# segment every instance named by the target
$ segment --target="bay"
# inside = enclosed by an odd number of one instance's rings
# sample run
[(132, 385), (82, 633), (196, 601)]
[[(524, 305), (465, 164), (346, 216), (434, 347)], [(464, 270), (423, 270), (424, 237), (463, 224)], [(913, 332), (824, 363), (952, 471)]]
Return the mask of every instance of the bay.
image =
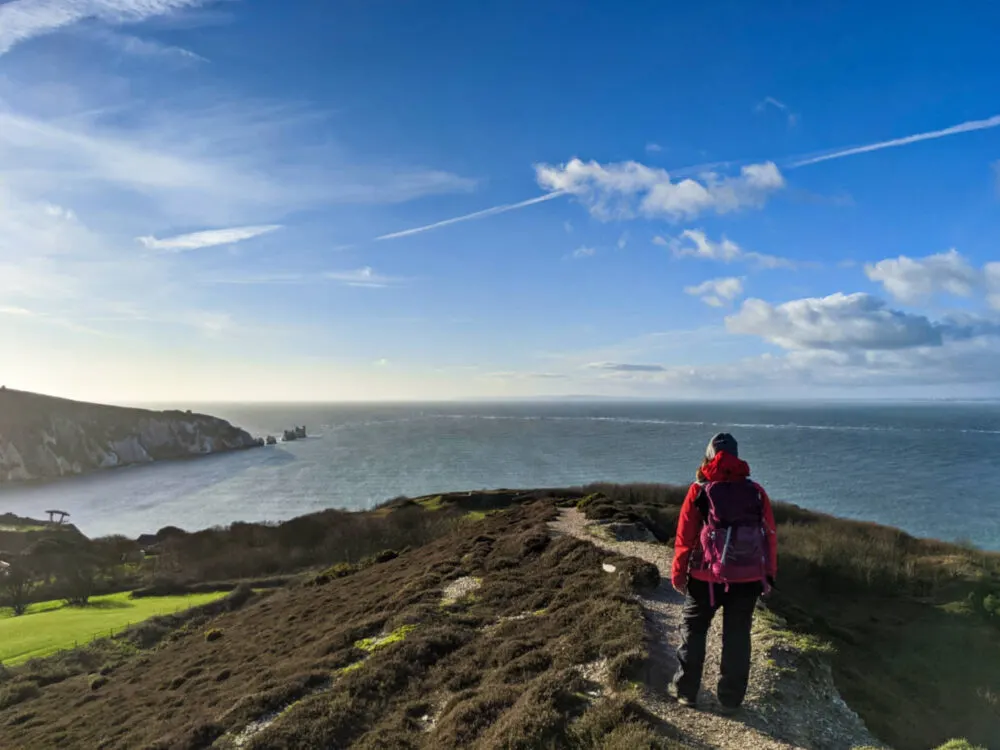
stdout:
[(519, 488), (577, 485), (595, 481), (688, 483), (713, 432), (730, 431), (739, 439), (741, 455), (774, 498), (837, 515), (896, 526), (920, 536), (966, 541), (1000, 551), (1000, 403), (798, 404), (593, 402), (556, 403), (312, 404), (198, 404), (196, 410), (223, 417), (257, 435), (278, 434), (290, 426), (306, 424), (310, 438), (237, 453), (108, 471), (34, 486), (7, 487), (0, 491), (0, 511), (36, 516), (51, 506), (70, 511), (73, 520), (88, 536), (121, 533), (134, 536), (172, 524), (190, 530), (237, 521), (277, 521), (328, 507), (362, 509), (395, 496), (502, 487)]

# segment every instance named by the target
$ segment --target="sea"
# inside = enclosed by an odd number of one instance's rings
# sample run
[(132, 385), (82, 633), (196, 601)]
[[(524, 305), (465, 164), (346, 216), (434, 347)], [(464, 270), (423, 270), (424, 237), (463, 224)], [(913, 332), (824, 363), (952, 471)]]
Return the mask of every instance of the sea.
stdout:
[(732, 432), (755, 477), (773, 498), (835, 515), (896, 526), (916, 535), (973, 544), (983, 549), (1000, 550), (1000, 402), (825, 403), (672, 403), (567, 401), (563, 402), (388, 404), (198, 404), (195, 410), (223, 417), (257, 435), (278, 435), (294, 425), (306, 425), (309, 438), (247, 451), (112, 470), (40, 484), (0, 489), (0, 511), (38, 517), (48, 508), (64, 509), (87, 535), (125, 534), (132, 537), (170, 525), (194, 530), (238, 521), (278, 521), (325, 508), (365, 509), (393, 497), (492, 488), (570, 487), (597, 481), (690, 483), (710, 436), (719, 431)]

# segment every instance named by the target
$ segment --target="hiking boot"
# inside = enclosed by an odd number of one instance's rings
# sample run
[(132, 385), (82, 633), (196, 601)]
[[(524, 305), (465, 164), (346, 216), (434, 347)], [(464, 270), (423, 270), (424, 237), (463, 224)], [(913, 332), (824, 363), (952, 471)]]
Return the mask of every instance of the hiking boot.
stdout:
[(742, 707), (738, 705), (734, 706), (729, 706), (720, 702), (719, 706), (718, 713), (724, 716), (733, 716), (739, 713)]
[(675, 684), (671, 683), (668, 685), (667, 692), (668, 696), (674, 699), (680, 706), (695, 708), (696, 706), (696, 700), (680, 695)]

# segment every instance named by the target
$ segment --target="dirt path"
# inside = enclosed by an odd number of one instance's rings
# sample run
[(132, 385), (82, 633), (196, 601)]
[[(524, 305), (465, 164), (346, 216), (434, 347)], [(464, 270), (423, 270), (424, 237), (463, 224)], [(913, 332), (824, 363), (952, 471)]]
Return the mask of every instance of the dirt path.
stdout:
[(707, 655), (698, 710), (682, 707), (666, 695), (666, 688), (676, 668), (675, 651), (680, 641), (680, 627), (683, 598), (670, 587), (669, 575), (673, 554), (671, 547), (658, 543), (610, 541), (590, 533), (594, 525), (576, 508), (560, 510), (559, 519), (549, 524), (554, 533), (571, 535), (623, 556), (637, 557), (656, 565), (661, 572), (661, 585), (651, 595), (638, 597), (644, 609), (649, 633), (651, 676), (643, 697), (647, 709), (679, 729), (690, 740), (705, 747), (726, 750), (846, 750), (855, 747), (879, 745), (839, 697), (821, 689), (792, 690), (794, 697), (788, 695), (788, 678), (782, 685), (782, 704), (792, 703), (787, 710), (775, 710), (776, 686), (783, 677), (780, 669), (770, 657), (770, 644), (763, 641), (755, 628), (754, 651), (749, 690), (742, 710), (735, 718), (719, 715), (719, 703), (712, 692), (717, 682), (721, 647), (721, 617), (716, 617), (709, 635)]

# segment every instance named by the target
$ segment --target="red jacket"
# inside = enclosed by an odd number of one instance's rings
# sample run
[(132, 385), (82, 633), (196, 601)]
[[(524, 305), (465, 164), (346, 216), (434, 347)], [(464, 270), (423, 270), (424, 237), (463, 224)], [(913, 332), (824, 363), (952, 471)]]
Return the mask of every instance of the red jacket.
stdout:
[[(701, 530), (704, 520), (695, 502), (700, 494), (701, 486), (697, 482), (690, 487), (683, 504), (676, 533), (671, 580), (674, 587), (681, 589), (686, 586), (689, 575), (700, 580), (716, 582), (710, 572), (699, 570), (689, 571), (691, 554), (699, 546)], [(747, 463), (725, 452), (720, 452), (702, 471), (707, 481), (744, 481), (750, 476), (750, 468)], [(775, 523), (770, 500), (763, 488), (754, 483), (763, 502), (763, 517), (768, 539), (767, 575), (773, 579), (777, 573), (777, 545)]]

